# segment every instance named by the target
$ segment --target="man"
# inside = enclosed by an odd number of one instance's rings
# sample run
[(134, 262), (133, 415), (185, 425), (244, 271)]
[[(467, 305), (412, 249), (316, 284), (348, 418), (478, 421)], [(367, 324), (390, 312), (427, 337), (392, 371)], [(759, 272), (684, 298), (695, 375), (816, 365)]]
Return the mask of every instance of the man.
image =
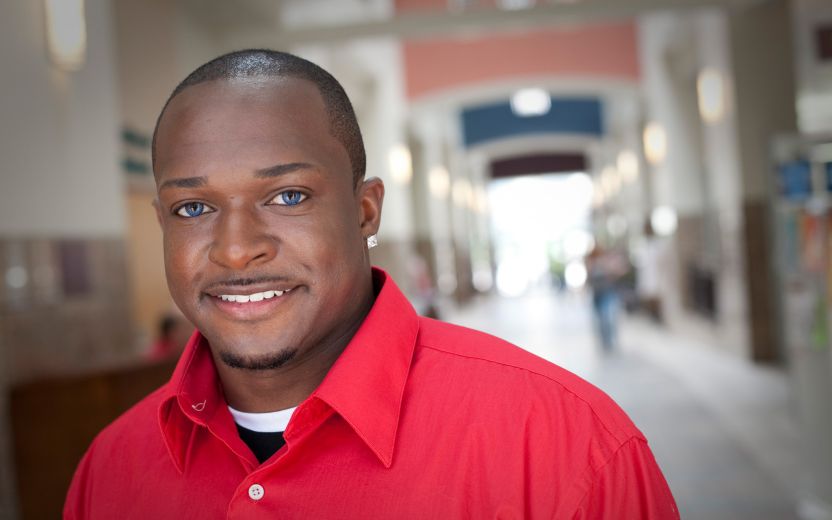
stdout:
[(364, 180), (365, 156), (352, 106), (337, 81), (317, 66), (289, 54), (253, 50), (221, 56), (196, 70), (176, 88), (159, 118), (154, 138), (154, 163), (169, 288), (178, 306), (197, 328), (169, 383), (124, 414), (97, 437), (77, 469), (65, 507), (65, 518), (678, 518), (673, 499), (641, 433), (603, 393), (568, 372), (485, 334), (418, 317), (390, 278), (370, 265), (368, 250), (378, 230), (384, 189), (379, 179)]

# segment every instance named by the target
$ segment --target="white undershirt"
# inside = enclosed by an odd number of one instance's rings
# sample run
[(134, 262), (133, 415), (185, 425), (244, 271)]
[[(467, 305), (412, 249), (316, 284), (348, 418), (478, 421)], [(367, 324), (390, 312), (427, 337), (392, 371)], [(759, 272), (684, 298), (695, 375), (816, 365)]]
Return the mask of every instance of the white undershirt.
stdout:
[(284, 432), (296, 408), (296, 407), (291, 408), (274, 412), (258, 413), (251, 413), (239, 411), (229, 406), (228, 407), (230, 412), (236, 424), (244, 428), (257, 432)]

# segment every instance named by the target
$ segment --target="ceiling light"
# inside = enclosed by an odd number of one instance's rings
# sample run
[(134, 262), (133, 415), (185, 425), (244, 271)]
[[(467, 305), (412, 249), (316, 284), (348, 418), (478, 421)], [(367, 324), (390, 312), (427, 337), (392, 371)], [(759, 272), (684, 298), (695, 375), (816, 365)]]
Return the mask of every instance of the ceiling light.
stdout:
[(548, 113), (551, 107), (551, 99), (548, 93), (542, 89), (536, 88), (529, 88), (517, 91), (512, 97), (510, 102), (512, 111), (515, 115), (522, 117), (539, 116)]

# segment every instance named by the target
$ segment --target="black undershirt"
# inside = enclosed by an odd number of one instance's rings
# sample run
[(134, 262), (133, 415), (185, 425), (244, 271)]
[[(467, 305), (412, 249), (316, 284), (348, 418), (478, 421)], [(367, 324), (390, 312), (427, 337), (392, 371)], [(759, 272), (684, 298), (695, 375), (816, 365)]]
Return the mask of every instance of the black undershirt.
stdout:
[(285, 443), (283, 432), (259, 432), (247, 429), (237, 424), (236, 426), (240, 437), (250, 449), (261, 464), (268, 459), (282, 447)]

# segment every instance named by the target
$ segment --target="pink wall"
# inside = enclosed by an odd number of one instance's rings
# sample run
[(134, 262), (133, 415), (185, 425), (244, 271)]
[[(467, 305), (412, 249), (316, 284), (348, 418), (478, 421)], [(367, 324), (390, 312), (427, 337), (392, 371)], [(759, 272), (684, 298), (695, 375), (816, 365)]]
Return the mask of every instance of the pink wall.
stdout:
[(394, 4), (396, 13), (399, 14), (422, 13), (427, 12), (446, 11), (448, 8), (448, 0), (395, 0)]
[[(395, 0), (395, 9), (398, 14), (422, 14), (426, 13), (447, 12), (449, 8), (449, 0)], [(496, 0), (479, 0), (474, 4), (465, 10), (487, 9), (496, 7)]]
[(615, 23), (484, 35), (476, 37), (442, 38), (406, 41), (403, 45), (407, 97), (413, 99), (446, 89), (479, 83), (528, 76), (574, 76), (608, 78), (638, 81), (639, 71), (636, 28), (633, 22)]

